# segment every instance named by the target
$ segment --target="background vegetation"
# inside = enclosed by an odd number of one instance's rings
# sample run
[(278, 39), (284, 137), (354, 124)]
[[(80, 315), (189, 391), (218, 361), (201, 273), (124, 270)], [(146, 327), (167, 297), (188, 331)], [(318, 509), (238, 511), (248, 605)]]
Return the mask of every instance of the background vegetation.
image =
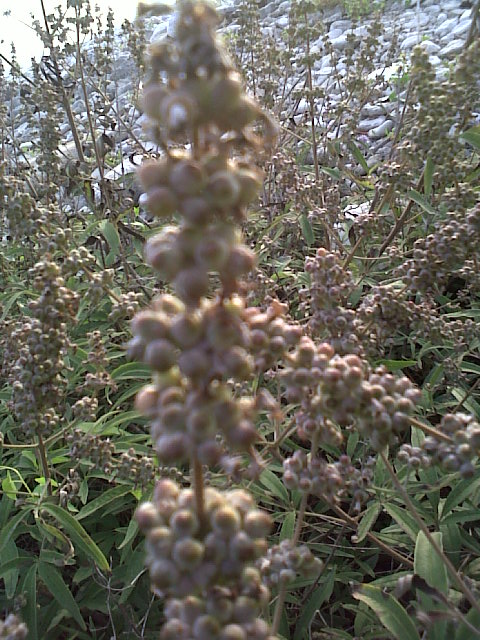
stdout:
[[(331, 81), (338, 86), (343, 100), (332, 106), (326, 89), (315, 86), (312, 71), (318, 54), (309, 44), (323, 29), (318, 3), (296, 0), (280, 40), (263, 36), (258, 2), (240, 1), (241, 26), (227, 43), (249, 91), (281, 123), (277, 145), (257, 159), (267, 178), (243, 228), (246, 240), (257, 256), (257, 268), (247, 279), (248, 303), (262, 308), (274, 299), (288, 304), (289, 321), (304, 328), (316, 343), (329, 342), (342, 358), (357, 357), (388, 378), (392, 395), (373, 417), (348, 408), (345, 394), (322, 388), (331, 402), (323, 408), (322, 425), (333, 434), (320, 443), (319, 450), (333, 480), (304, 503), (297, 485), (286, 477), (283, 462), (308, 453), (302, 398), (287, 394), (283, 364), (233, 388), (238, 395), (266, 389), (281, 409), (273, 418), (261, 413), (257, 451), (261, 473), (254, 479), (212, 468), (205, 477), (212, 487), (246, 486), (274, 521), (271, 546), (293, 537), (303, 508), (301, 540), (324, 564), (317, 578), (298, 578), (289, 586), (279, 632), (283, 638), (444, 639), (472, 639), (480, 628), (479, 447), (480, 300), (479, 235), (480, 129), (478, 125), (480, 65), (479, 37), (472, 37), (444, 77), (438, 78), (421, 47), (399, 71), (388, 100), (402, 106), (387, 158), (371, 164), (368, 143), (359, 147), (356, 133), (363, 109), (385, 91), (384, 78), (370, 74), (378, 65), (379, 22), (370, 22), (366, 36), (352, 36), (344, 53), (346, 72), (340, 72), (332, 49)], [(0, 608), (23, 619), (30, 639), (155, 638), (163, 621), (162, 600), (152, 595), (144, 561), (144, 543), (133, 515), (139, 503), (151, 497), (155, 478), (168, 477), (188, 485), (190, 470), (158, 463), (152, 450), (147, 421), (134, 407), (134, 395), (152, 378), (149, 366), (126, 358), (131, 318), (157, 294), (171, 290), (143, 261), (143, 244), (165, 224), (145, 214), (134, 175), (126, 170), (111, 178), (111, 169), (126, 161), (120, 142), (128, 141), (131, 161), (155, 155), (136, 134), (134, 113), (120, 107), (115, 61), (120, 40), (131, 71), (130, 103), (137, 106), (146, 53), (143, 28), (126, 23), (116, 36), (111, 13), (104, 24), (83, 0), (35, 25), (50, 54), (26, 76), (16, 66), (15, 53), (0, 68), (0, 200), (1, 204), (0, 303), (1, 332), (0, 447)], [(418, 388), (415, 414), (394, 438), (375, 436), (386, 413), (411, 386)], [(18, 105), (28, 117), (31, 145), (16, 140)], [(83, 93), (82, 121), (72, 98), (75, 90)], [(307, 106), (301, 119), (292, 117), (300, 100)], [(354, 16), (365, 7), (349, 2), (347, 9)], [(269, 617), (273, 616), (277, 592), (274, 587)], [(93, 37), (87, 53), (82, 45), (86, 35)], [(389, 60), (399, 54), (393, 39)], [(328, 123), (315, 117), (328, 110)]]

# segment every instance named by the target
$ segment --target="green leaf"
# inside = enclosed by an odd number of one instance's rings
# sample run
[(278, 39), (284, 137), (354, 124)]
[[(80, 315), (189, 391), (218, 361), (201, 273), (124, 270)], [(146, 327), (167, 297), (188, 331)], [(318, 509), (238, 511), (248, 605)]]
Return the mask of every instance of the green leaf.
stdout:
[(380, 360), (378, 364), (386, 367), (390, 371), (394, 371), (418, 365), (417, 360)]
[(353, 141), (350, 141), (349, 144), (350, 149), (354, 157), (364, 170), (367, 174), (368, 173), (370, 169), (368, 165), (366, 160), (360, 150), (355, 144)]
[[(15, 566), (6, 571), (0, 566), (0, 576), (3, 577), (5, 587), (5, 593), (8, 600), (14, 597), (15, 592), (19, 576), (19, 564), (15, 562)], [(4, 549), (3, 556), (11, 561), (16, 561), (19, 557), (18, 550), (13, 540), (9, 540)]]
[(461, 134), (460, 138), (466, 141), (478, 151), (480, 151), (480, 128), (477, 126), (466, 131)]
[[(460, 623), (455, 636), (455, 640), (472, 640), (472, 630), (467, 626), (461, 622)], [(466, 616), (465, 616), (467, 620), (475, 629), (480, 630), (480, 614), (477, 610), (472, 607)]]
[(363, 541), (375, 523), (381, 511), (382, 507), (380, 503), (374, 502), (366, 509), (361, 521), (358, 526), (355, 541), (356, 545), (357, 544)]
[(116, 382), (121, 380), (138, 379), (150, 380), (152, 373), (151, 368), (147, 365), (136, 362), (131, 362), (129, 363), (123, 364), (116, 368), (111, 374), (112, 379)]
[(40, 577), (52, 595), (62, 608), (66, 609), (84, 631), (86, 627), (78, 606), (63, 579), (59, 571), (52, 565), (41, 561), (38, 565), (38, 572)]
[(313, 245), (315, 240), (313, 230), (309, 220), (306, 214), (302, 214), (300, 217), (300, 224), (302, 231), (303, 236), (306, 242), (309, 247)]
[(262, 484), (273, 494), (273, 496), (287, 503), (289, 502), (288, 494), (287, 490), (281, 481), (273, 472), (266, 468), (262, 473), (259, 479)]
[(446, 517), (453, 509), (462, 503), (468, 498), (473, 498), (473, 494), (480, 486), (480, 473), (477, 472), (474, 477), (475, 478), (462, 480), (454, 487), (448, 495), (443, 506), (442, 515), (442, 519)]
[(28, 640), (38, 640), (37, 619), (37, 565), (35, 562), (27, 572), (23, 581), (22, 588), (26, 596), (26, 603), (22, 610), (22, 617), (28, 628)]
[(280, 541), (287, 539), (292, 539), (294, 531), (295, 526), (296, 514), (295, 512), (289, 512), (284, 516), (284, 520), (280, 532)]
[(7, 471), (7, 476), (3, 479), (2, 484), (2, 489), (7, 497), (15, 501), (17, 492), (15, 484), (12, 479), (9, 471)]
[(10, 519), (5, 526), (1, 529), (0, 534), (0, 553), (6, 544), (11, 540), (15, 530), (18, 526), (27, 516), (33, 509), (33, 506), (28, 506)]
[(314, 591), (305, 604), (295, 626), (294, 640), (303, 640), (309, 638), (309, 630), (313, 619), (317, 610), (321, 607), (324, 602), (329, 600), (333, 591), (335, 580), (335, 570), (333, 570), (325, 578), (323, 584)]
[[(414, 559), (414, 571), (421, 577), (432, 587), (446, 595), (448, 591), (448, 579), (446, 567), (427, 538), (423, 531), (419, 531), (416, 541)], [(431, 535), (439, 547), (443, 550), (442, 532), (432, 532)]]
[(58, 505), (46, 504), (42, 508), (49, 513), (62, 525), (66, 532), (70, 537), (73, 545), (83, 552), (90, 560), (98, 565), (99, 569), (107, 573), (111, 571), (107, 560), (102, 552), (85, 530), (70, 514)]
[[(448, 577), (446, 567), (423, 531), (419, 531), (415, 547), (414, 560), (414, 570), (417, 575), (424, 579), (427, 584), (446, 596), (448, 592)], [(441, 604), (436, 603), (433, 598), (417, 591), (417, 596), (423, 610), (427, 612), (435, 612), (445, 610), (445, 606)], [(445, 620), (437, 620), (431, 625), (429, 637), (432, 640), (444, 640), (446, 635), (447, 628), (447, 624)], [(443, 550), (443, 537), (441, 532), (434, 532), (430, 534), (439, 548)]]
[(433, 175), (435, 166), (430, 156), (428, 156), (426, 162), (424, 173), (424, 192), (427, 197), (431, 196), (433, 180)]
[(428, 213), (432, 215), (436, 215), (436, 211), (427, 201), (424, 196), (417, 191), (412, 189), (407, 194), (408, 197), (416, 203), (424, 210)]
[(336, 168), (321, 167), (321, 171), (323, 172), (332, 178), (339, 180), (341, 179), (341, 172)]
[(392, 504), (385, 504), (384, 507), (385, 511), (394, 519), (401, 528), (414, 542), (416, 541), (419, 529), (418, 525), (415, 520), (407, 510)]
[(396, 640), (421, 640), (418, 632), (412, 620), (407, 612), (394, 596), (386, 593), (380, 588), (370, 585), (361, 585), (352, 592), (354, 598), (363, 602), (373, 610), (381, 622), (388, 630)]
[(88, 503), (85, 507), (83, 507), (76, 517), (77, 521), (85, 518), (91, 515), (100, 509), (104, 509), (109, 504), (118, 498), (130, 493), (130, 487), (122, 485), (110, 489), (103, 493), (97, 498)]
[(132, 518), (128, 525), (124, 540), (122, 542), (118, 547), (119, 550), (125, 547), (134, 539), (137, 534), (139, 530), (138, 524), (137, 524), (136, 520)]
[(111, 254), (114, 256), (118, 255), (120, 247), (120, 237), (118, 231), (116, 227), (111, 221), (107, 220), (103, 220), (99, 225), (99, 229), (105, 238), (109, 246)]

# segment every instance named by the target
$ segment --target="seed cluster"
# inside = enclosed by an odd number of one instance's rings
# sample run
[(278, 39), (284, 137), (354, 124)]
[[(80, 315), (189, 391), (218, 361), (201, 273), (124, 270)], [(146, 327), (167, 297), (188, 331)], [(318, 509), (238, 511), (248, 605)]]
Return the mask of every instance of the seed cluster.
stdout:
[(463, 267), (466, 261), (476, 255), (478, 234), (480, 226), (480, 204), (468, 210), (459, 207), (447, 213), (444, 220), (439, 221), (435, 226), (435, 231), (427, 236), (416, 241), (414, 246), (412, 258), (405, 261), (399, 269), (399, 273), (412, 291), (428, 292), (439, 286), (444, 286), (451, 273)]
[(313, 335), (320, 336), (329, 340), (336, 352), (340, 354), (353, 353), (361, 353), (362, 349), (355, 331), (355, 311), (348, 308), (348, 297), (352, 292), (354, 285), (351, 272), (343, 268), (338, 254), (319, 247), (314, 258), (307, 258), (305, 265), (305, 270), (310, 276), (311, 282), (306, 290), (301, 293), (307, 298), (312, 314), (309, 324)]
[(472, 415), (463, 413), (447, 414), (442, 417), (438, 430), (451, 438), (451, 443), (445, 441), (432, 435), (426, 437), (422, 445), (423, 450), (430, 456), (433, 464), (438, 464), (448, 471), (457, 471), (465, 478), (471, 477), (474, 473), (473, 461), (480, 454), (480, 425)]
[(258, 565), (261, 572), (264, 583), (271, 588), (281, 584), (290, 583), (299, 578), (309, 579), (316, 578), (322, 569), (323, 563), (313, 555), (306, 545), (295, 546), (291, 540), (285, 539), (280, 544), (270, 547), (266, 555), (258, 561)]
[(58, 265), (47, 256), (43, 261), (38, 262), (30, 272), (35, 290), (39, 293), (38, 297), (29, 303), (29, 307), (31, 315), (12, 332), (10, 339), (18, 344), (18, 356), (11, 370), (12, 386), (12, 408), (25, 433), (47, 432), (58, 423), (56, 409), (60, 404), (63, 396), (64, 384), (62, 374), (66, 366), (63, 357), (70, 344), (67, 333), (68, 324), (74, 322), (79, 297), (66, 287)]
[[(253, 563), (267, 551), (265, 538), (271, 527), (269, 516), (256, 508), (250, 495), (239, 490), (223, 493), (206, 486), (202, 466), (222, 465), (239, 476), (241, 463), (233, 452), (253, 454), (252, 446), (258, 438), (254, 420), (258, 410), (265, 410), (264, 396), (236, 398), (232, 387), (246, 383), (255, 371), (263, 371), (275, 364), (270, 349), (283, 354), (299, 340), (298, 330), (289, 331), (282, 305), (273, 305), (266, 311), (245, 308), (241, 279), (253, 269), (256, 259), (251, 249), (244, 245), (237, 225), (246, 219), (246, 207), (256, 197), (263, 180), (248, 153), (253, 149), (260, 151), (275, 128), (256, 103), (244, 94), (241, 81), (214, 33), (219, 17), (208, 3), (181, 0), (176, 18), (176, 34), (173, 41), (152, 44), (150, 51), (150, 75), (144, 88), (143, 105), (152, 133), (165, 154), (159, 159), (145, 162), (138, 175), (145, 192), (144, 201), (151, 214), (162, 220), (175, 217), (180, 224), (162, 226), (160, 233), (147, 242), (144, 255), (161, 279), (172, 283), (176, 295), (164, 294), (155, 299), (148, 310), (138, 313), (132, 323), (131, 357), (143, 360), (152, 368), (154, 380), (137, 395), (136, 408), (152, 420), (151, 434), (160, 464), (190, 461), (194, 489), (182, 489), (168, 478), (157, 481), (153, 501), (139, 506), (136, 517), (147, 538), (147, 562), (154, 591), (167, 596), (161, 639), (272, 640), (268, 624), (258, 618), (270, 595)], [(216, 299), (207, 299), (213, 275), (221, 287)], [(263, 140), (254, 129), (254, 123), (263, 124)], [(177, 142), (182, 148), (172, 148), (165, 140)]]
[(74, 429), (72, 433), (67, 434), (66, 441), (70, 448), (70, 455), (74, 460), (79, 461), (85, 459), (93, 463), (94, 467), (106, 473), (110, 473), (113, 469), (112, 460), (115, 449), (114, 444), (108, 439), (95, 434), (85, 432), (80, 429)]
[(252, 497), (241, 489), (222, 493), (212, 488), (205, 488), (204, 512), (200, 515), (196, 508), (194, 490), (182, 489), (171, 480), (163, 479), (156, 484), (152, 503), (143, 503), (136, 513), (137, 520), (147, 539), (147, 564), (154, 589), (168, 598), (166, 606), (167, 622), (162, 631), (161, 638), (173, 638), (174, 631), (181, 634), (175, 637), (196, 638), (269, 638), (268, 625), (256, 619), (262, 606), (268, 602), (268, 589), (262, 585), (259, 572), (253, 566), (256, 560), (265, 553), (267, 546), (265, 539), (271, 528), (271, 521), (268, 515), (256, 508)]
[(149, 456), (139, 456), (132, 447), (128, 451), (121, 454), (116, 470), (116, 477), (125, 480), (132, 481), (135, 487), (145, 488), (155, 478), (155, 468), (154, 461)]
[(392, 443), (398, 435), (406, 430), (409, 425), (408, 415), (413, 412), (415, 404), (419, 399), (420, 393), (407, 377), (396, 377), (380, 367), (372, 371), (365, 361), (353, 354), (342, 356), (336, 355), (332, 346), (326, 343), (317, 346), (307, 337), (303, 337), (290, 359), (290, 365), (284, 369), (282, 375), (289, 401), (302, 403), (301, 423), (307, 424), (307, 432), (313, 432), (316, 426), (327, 439), (337, 438), (329, 422), (323, 419), (332, 420), (340, 426), (355, 424), (364, 436), (368, 437), (373, 448), (379, 450)]
[(283, 464), (284, 471), (283, 480), (286, 486), (292, 490), (297, 490), (323, 498), (332, 503), (337, 503), (346, 495), (351, 496), (353, 506), (356, 511), (360, 511), (361, 507), (369, 497), (367, 491), (373, 476), (374, 459), (370, 458), (365, 464), (358, 468), (353, 465), (349, 456), (343, 455), (335, 462), (329, 463), (323, 458), (297, 450), (293, 455), (285, 460)]
[(0, 621), (0, 639), (5, 640), (23, 640), (27, 637), (28, 629), (26, 625), (18, 619), (18, 617), (13, 614), (9, 614), (4, 620)]

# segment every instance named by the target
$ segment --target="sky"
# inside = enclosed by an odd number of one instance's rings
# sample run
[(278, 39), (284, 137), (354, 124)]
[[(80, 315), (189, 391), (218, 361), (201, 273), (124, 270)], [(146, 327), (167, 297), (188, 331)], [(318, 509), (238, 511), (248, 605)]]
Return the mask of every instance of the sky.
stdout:
[[(43, 52), (43, 47), (35, 32), (29, 27), (32, 23), (31, 14), (32, 12), (39, 20), (42, 16), (40, 0), (0, 0), (0, 53), (9, 58), (11, 50), (11, 41), (15, 43), (19, 62), (23, 68), (28, 67), (32, 57), (39, 59)], [(97, 4), (105, 14), (110, 6), (114, 7), (115, 26), (119, 27), (125, 18), (131, 20), (135, 19), (137, 0), (91, 0), (92, 11)], [(66, 8), (67, 0), (44, 0), (47, 13), (52, 12), (53, 8), (60, 5)], [(11, 12), (9, 16), (4, 15), (5, 12)]]

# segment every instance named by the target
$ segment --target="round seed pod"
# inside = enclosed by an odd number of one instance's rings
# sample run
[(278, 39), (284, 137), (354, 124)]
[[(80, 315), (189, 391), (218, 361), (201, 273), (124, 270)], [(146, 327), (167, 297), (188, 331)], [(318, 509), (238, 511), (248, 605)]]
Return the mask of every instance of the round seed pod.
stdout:
[(170, 172), (169, 182), (175, 193), (181, 196), (194, 196), (201, 193), (205, 186), (205, 176), (202, 168), (200, 164), (193, 160), (183, 160), (174, 164)]
[(133, 334), (138, 336), (147, 341), (164, 338), (167, 337), (169, 329), (169, 321), (167, 317), (161, 314), (151, 310), (144, 310), (137, 313), (133, 319), (132, 318), (131, 326)]
[(207, 175), (210, 176), (219, 171), (229, 171), (233, 168), (228, 157), (228, 156), (217, 153), (213, 153), (205, 156), (202, 160), (202, 165)]
[(150, 577), (152, 582), (157, 589), (162, 590), (169, 588), (177, 582), (179, 578), (179, 573), (172, 561), (162, 558), (158, 558), (153, 561), (149, 567)]
[(195, 253), (196, 260), (208, 271), (219, 271), (223, 267), (229, 256), (229, 246), (222, 238), (207, 236), (198, 243)]
[(207, 377), (207, 374), (211, 372), (211, 360), (202, 348), (193, 348), (186, 352), (182, 353), (178, 359), (178, 366), (184, 375), (192, 379), (201, 379)]
[(152, 215), (160, 218), (172, 216), (177, 211), (179, 207), (178, 199), (171, 189), (167, 187), (160, 186), (151, 188), (147, 193), (146, 206)]
[(168, 464), (177, 461), (182, 461), (188, 458), (190, 453), (189, 438), (183, 433), (170, 433), (162, 435), (156, 439), (155, 444), (156, 453), (160, 461)]
[(219, 636), (218, 635), (218, 640), (248, 640), (247, 635), (243, 628), (239, 625), (235, 624), (229, 624), (223, 628)]
[(222, 209), (227, 209), (233, 206), (237, 203), (240, 193), (240, 185), (235, 174), (231, 171), (218, 171), (209, 177), (206, 189), (212, 204)]
[(156, 410), (159, 397), (158, 389), (153, 385), (147, 385), (137, 395), (135, 399), (135, 409), (144, 415), (152, 417), (156, 414)]
[(155, 187), (164, 186), (168, 183), (168, 179), (170, 168), (166, 160), (161, 160), (157, 161), (153, 160), (147, 160), (139, 167), (137, 175), (144, 189), (148, 190)]
[(169, 316), (185, 312), (185, 305), (176, 297), (170, 294), (162, 294), (154, 299), (152, 302), (152, 310), (163, 312)]
[(262, 186), (262, 177), (260, 172), (241, 168), (235, 173), (240, 189), (237, 204), (242, 205), (247, 205), (256, 198)]
[(147, 542), (149, 551), (154, 555), (168, 555), (170, 552), (172, 547), (173, 541), (171, 532), (169, 528), (165, 526), (161, 526), (151, 529), (148, 533)]
[(145, 532), (157, 526), (162, 525), (162, 519), (155, 506), (152, 502), (145, 502), (138, 507), (135, 513), (135, 517), (141, 530)]
[(164, 235), (160, 234), (152, 238), (146, 243), (144, 251), (146, 260), (153, 268), (157, 270), (164, 279), (171, 280), (177, 275), (181, 268), (183, 261), (182, 257), (172, 242), (166, 241)]
[(251, 271), (255, 265), (256, 258), (254, 252), (244, 246), (238, 246), (231, 251), (228, 262), (225, 267), (225, 275), (229, 278), (235, 279)]
[(230, 110), (222, 112), (218, 112), (216, 115), (216, 122), (222, 129), (229, 130), (240, 131), (253, 122), (260, 114), (259, 109), (255, 101), (247, 96), (241, 96), (236, 105)]
[(240, 530), (241, 524), (240, 516), (236, 510), (226, 505), (224, 505), (215, 510), (211, 518), (211, 527), (220, 535), (229, 538)]
[(154, 119), (159, 119), (162, 117), (163, 109), (162, 103), (169, 94), (168, 88), (164, 85), (156, 83), (148, 84), (144, 89), (142, 103), (143, 109), (147, 115)]
[(220, 623), (213, 616), (207, 615), (203, 615), (198, 618), (195, 622), (193, 626), (193, 637), (197, 640), (212, 640), (213, 638), (217, 638), (221, 630)]
[(154, 340), (147, 345), (145, 352), (145, 361), (155, 370), (161, 372), (167, 371), (175, 365), (176, 361), (176, 350), (172, 343), (164, 339), (157, 339), (159, 340)]
[(244, 528), (247, 534), (253, 538), (262, 538), (267, 536), (270, 532), (272, 525), (271, 517), (265, 512), (258, 510), (252, 510), (246, 514), (244, 522)]
[(168, 619), (162, 627), (160, 635), (161, 640), (184, 640), (190, 637), (190, 626), (186, 623), (181, 620), (176, 618), (172, 619)]
[(242, 96), (243, 90), (240, 74), (231, 71), (227, 76), (221, 77), (217, 80), (212, 89), (211, 94), (211, 100), (216, 112), (223, 111), (231, 111), (236, 109)]
[(198, 313), (193, 313), (189, 314), (178, 314), (173, 320), (170, 329), (170, 336), (179, 348), (183, 350), (192, 348), (195, 345), (200, 341), (203, 335), (203, 326), (202, 319)]
[(204, 552), (203, 544), (194, 538), (186, 537), (176, 542), (173, 548), (172, 557), (178, 567), (184, 570), (187, 570), (191, 568), (196, 568), (202, 560)]
[(177, 294), (186, 304), (191, 305), (197, 304), (200, 299), (208, 293), (209, 283), (208, 274), (205, 272), (197, 268), (183, 269), (177, 276), (174, 281), (174, 284)]
[(212, 216), (211, 205), (206, 200), (205, 198), (197, 196), (190, 197), (182, 198), (180, 206), (180, 211), (185, 220), (191, 224), (198, 225), (206, 225)]
[(188, 433), (195, 439), (202, 439), (215, 432), (216, 426), (216, 422), (208, 406), (207, 407), (199, 408), (193, 410), (187, 415), (186, 424)]
[(176, 92), (172, 92), (161, 101), (159, 120), (169, 129), (171, 133), (182, 133), (187, 128), (192, 126), (198, 114), (198, 110), (194, 101), (191, 97), (184, 93)]
[(233, 617), (236, 622), (243, 624), (251, 623), (255, 620), (257, 613), (257, 605), (254, 599), (244, 596), (239, 596), (234, 604), (234, 610)]
[(174, 513), (170, 521), (170, 526), (174, 534), (175, 538), (190, 537), (196, 534), (199, 527), (199, 523), (195, 513), (188, 509), (180, 509)]

